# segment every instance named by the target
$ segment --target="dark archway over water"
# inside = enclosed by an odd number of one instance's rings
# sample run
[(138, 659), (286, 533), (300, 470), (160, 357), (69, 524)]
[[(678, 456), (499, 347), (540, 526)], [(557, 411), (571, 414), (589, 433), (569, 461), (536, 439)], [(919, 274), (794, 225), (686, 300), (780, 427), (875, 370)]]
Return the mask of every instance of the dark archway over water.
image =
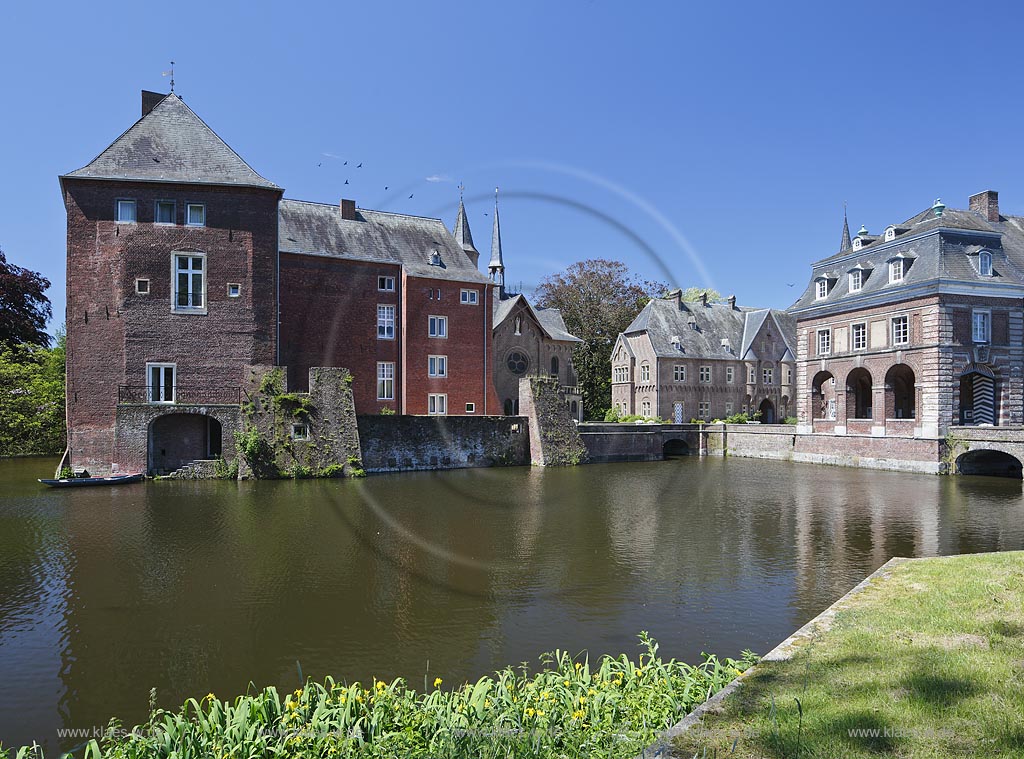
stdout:
[(681, 439), (675, 438), (665, 442), (663, 446), (663, 453), (665, 457), (673, 457), (690, 455), (691, 451), (687, 442)]
[(984, 475), (1022, 479), (1022, 463), (1015, 457), (1002, 451), (992, 450), (975, 450), (966, 453), (957, 458), (956, 464), (960, 474), (969, 475)]

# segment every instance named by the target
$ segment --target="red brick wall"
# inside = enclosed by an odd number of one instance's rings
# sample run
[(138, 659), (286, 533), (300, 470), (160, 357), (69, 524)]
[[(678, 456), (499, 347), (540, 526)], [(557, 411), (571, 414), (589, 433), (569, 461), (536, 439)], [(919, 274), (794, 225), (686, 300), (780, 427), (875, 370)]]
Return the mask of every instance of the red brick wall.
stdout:
[[(402, 374), (405, 401), (404, 414), (427, 414), (428, 393), (447, 393), (448, 413), (452, 415), (466, 414), (466, 403), (475, 403), (475, 415), (502, 413), (493, 384), (491, 285), (482, 283), (465, 283), (406, 276), (402, 284), (406, 295), (403, 303), (404, 357)], [(429, 355), (447, 355), (449, 375), (445, 378), (428, 378), (428, 359)], [(430, 338), (427, 333), (430, 315), (448, 316), (448, 335), (446, 339)], [(478, 290), (478, 305), (465, 305), (460, 302), (460, 291), (465, 288)]]
[[(113, 454), (113, 434), (118, 385), (146, 385), (146, 362), (177, 363), (179, 387), (194, 389), (198, 397), (241, 386), (248, 365), (276, 362), (276, 259), (278, 191), (237, 188), (66, 179), (64, 184), (68, 223), (67, 289), (68, 401), (72, 456), (76, 466), (109, 467)], [(172, 250), (206, 253), (206, 314), (172, 314)], [(156, 199), (176, 200), (177, 224), (164, 226), (152, 224)], [(118, 198), (137, 200), (137, 224), (115, 223), (115, 205)], [(206, 204), (206, 227), (183, 227), (185, 207), (189, 201)], [(135, 280), (149, 279), (150, 293), (136, 294)], [(239, 298), (227, 298), (228, 282), (242, 286)]]
[[(401, 326), (399, 322), (403, 285), (399, 266), (283, 253), (281, 259), (281, 361), (288, 368), (289, 389), (300, 391), (307, 390), (309, 368), (317, 366), (334, 366), (347, 368), (353, 374), (353, 395), (358, 414), (376, 414), (385, 406), (395, 410), (401, 409)], [(395, 400), (377, 401), (377, 365), (379, 361), (396, 362)], [(395, 340), (382, 340), (377, 338), (377, 308), (378, 304), (396, 306)], [(394, 276), (396, 292), (378, 292), (378, 276)]]

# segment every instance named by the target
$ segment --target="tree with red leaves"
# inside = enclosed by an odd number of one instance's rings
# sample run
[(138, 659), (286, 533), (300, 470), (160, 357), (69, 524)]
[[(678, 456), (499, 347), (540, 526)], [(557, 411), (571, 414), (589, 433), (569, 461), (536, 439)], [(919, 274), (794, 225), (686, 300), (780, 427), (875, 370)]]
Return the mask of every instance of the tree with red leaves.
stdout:
[(4, 253), (0, 249), (0, 343), (10, 346), (28, 344), (49, 347), (50, 337), (46, 331), (46, 325), (52, 314), (51, 304), (45, 294), (51, 283), (41, 274), (8, 262)]

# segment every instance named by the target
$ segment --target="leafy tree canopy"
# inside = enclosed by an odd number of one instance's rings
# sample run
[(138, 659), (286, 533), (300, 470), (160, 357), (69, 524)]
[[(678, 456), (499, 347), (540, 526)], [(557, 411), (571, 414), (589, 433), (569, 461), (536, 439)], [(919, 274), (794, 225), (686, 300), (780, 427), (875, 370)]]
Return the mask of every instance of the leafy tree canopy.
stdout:
[(624, 331), (648, 301), (669, 289), (665, 284), (641, 279), (630, 273), (627, 266), (621, 262), (602, 259), (593, 259), (574, 263), (563, 272), (543, 278), (535, 291), (535, 300), (538, 306), (559, 308), (569, 331), (584, 341), (574, 349), (573, 361), (584, 397), (584, 409), (588, 418), (602, 418), (611, 403), (611, 351), (618, 334)]
[(8, 262), (4, 253), (0, 249), (0, 343), (11, 346), (23, 343), (45, 347), (50, 345), (50, 337), (46, 331), (46, 325), (52, 313), (51, 305), (44, 292), (50, 287), (50, 281), (41, 274)]
[(723, 300), (723, 295), (717, 291), (711, 288), (694, 287), (690, 287), (682, 290), (681, 296), (683, 301), (692, 302), (697, 301), (701, 299), (702, 294), (706, 293), (709, 302), (714, 302)]

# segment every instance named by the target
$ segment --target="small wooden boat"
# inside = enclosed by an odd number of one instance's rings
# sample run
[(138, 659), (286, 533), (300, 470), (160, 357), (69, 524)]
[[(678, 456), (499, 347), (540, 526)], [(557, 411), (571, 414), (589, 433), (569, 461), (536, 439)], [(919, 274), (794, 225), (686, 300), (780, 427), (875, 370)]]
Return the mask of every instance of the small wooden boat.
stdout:
[(105, 477), (89, 477), (54, 479), (38, 479), (39, 482), (49, 487), (61, 488), (68, 487), (78, 487), (108, 485), (127, 484), (138, 482), (144, 478), (144, 474), (140, 473), (131, 474), (115, 475)]

